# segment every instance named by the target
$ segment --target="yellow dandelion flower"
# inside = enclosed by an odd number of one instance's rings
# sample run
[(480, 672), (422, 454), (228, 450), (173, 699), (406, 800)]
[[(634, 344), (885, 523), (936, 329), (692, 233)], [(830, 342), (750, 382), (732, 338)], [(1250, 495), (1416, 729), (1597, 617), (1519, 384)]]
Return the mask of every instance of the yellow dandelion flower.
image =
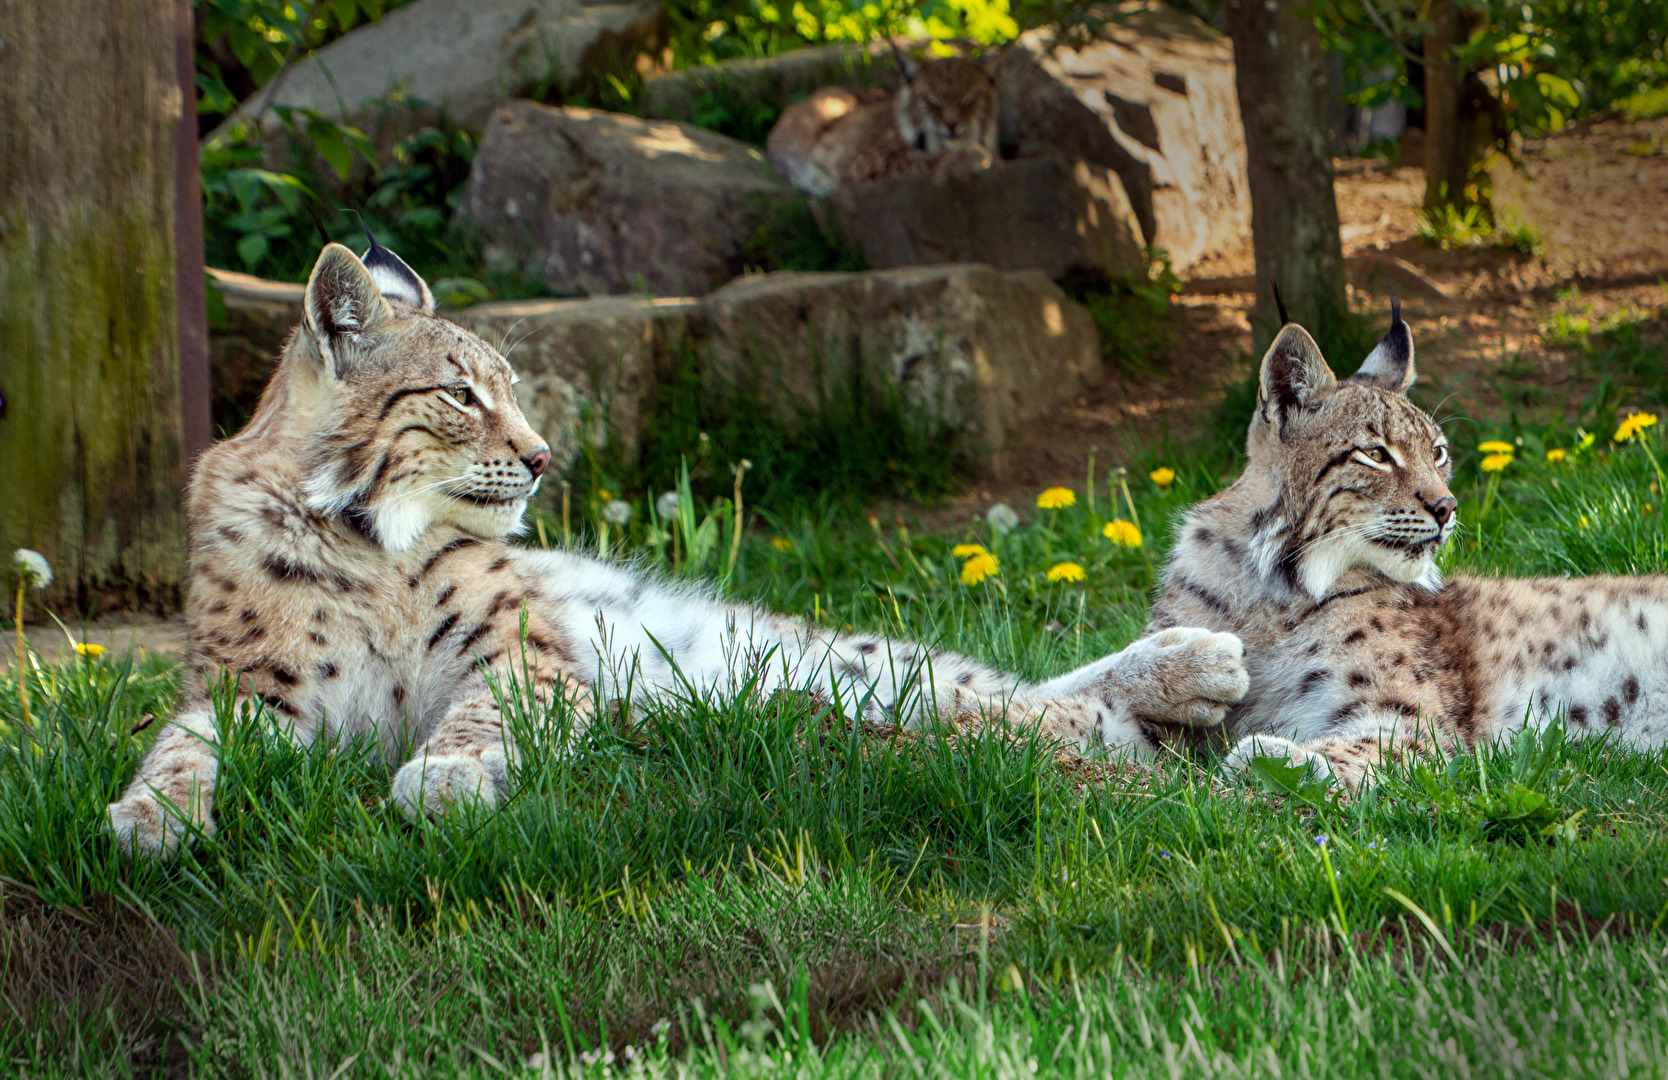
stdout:
[(955, 544), (950, 553), (957, 558), (967, 558), (990, 554), (983, 545), (974, 543)]
[(1127, 548), (1140, 548), (1143, 542), (1142, 535), (1138, 527), (1131, 521), (1119, 519), (1106, 524), (1103, 528), (1103, 534), (1115, 544)]
[(1567, 451), (1562, 448), (1554, 448), (1546, 451), (1546, 459), (1548, 463), (1558, 463), (1564, 461), (1567, 456)]
[(778, 552), (785, 553), (792, 550), (792, 542), (785, 538), (781, 537), (774, 537), (771, 542), (774, 549)]
[(975, 585), (999, 573), (998, 562), (995, 556), (986, 553), (975, 555), (966, 561), (961, 569), (960, 580), (963, 585)]
[(1579, 528), (1583, 530), (1589, 528), (1590, 524), (1589, 519), (1584, 515), (1579, 515), (1578, 520)]
[(1658, 421), (1658, 417), (1654, 414), (1646, 412), (1636, 412), (1623, 419), (1613, 436), (1613, 441), (1619, 443), (1628, 441), (1635, 437), (1642, 429), (1655, 425)]
[(1596, 439), (1596, 434), (1582, 431), (1578, 428), (1578, 432), (1583, 436), (1577, 448), (1583, 450), (1590, 448), (1594, 443)]
[(1514, 448), (1512, 444), (1497, 439), (1480, 443), (1478, 447), (1479, 452), (1490, 455), (1501, 454), (1514, 454)]
[(599, 489), (597, 495), (600, 502), (606, 503), (612, 500), (612, 494), (608, 489)]
[(105, 650), (103, 646), (91, 643), (77, 643), (74, 650), (80, 655), (95, 659), (101, 656)]
[(1053, 510), (1073, 506), (1076, 501), (1075, 494), (1071, 489), (1063, 487), (1051, 487), (1042, 492), (1037, 499), (1038, 508)]
[(1049, 582), (1065, 581), (1070, 582), (1083, 581), (1086, 577), (1086, 572), (1080, 564), (1073, 562), (1062, 562), (1054, 565), (1047, 572), (1046, 577)]
[(1483, 459), (1480, 465), (1481, 470), (1486, 473), (1499, 472), (1513, 462), (1513, 455), (1509, 453), (1491, 453)]
[(1160, 467), (1149, 474), (1150, 478), (1155, 485), (1161, 489), (1168, 489), (1175, 479), (1176, 474), (1173, 469), (1166, 467)]

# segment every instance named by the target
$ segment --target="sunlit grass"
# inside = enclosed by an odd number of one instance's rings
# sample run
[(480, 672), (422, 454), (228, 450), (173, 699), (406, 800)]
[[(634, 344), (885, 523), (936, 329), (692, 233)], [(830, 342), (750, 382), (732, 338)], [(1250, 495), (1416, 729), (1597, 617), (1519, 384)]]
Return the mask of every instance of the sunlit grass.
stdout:
[[(612, 1070), (1004, 1075), (1041, 1067), (1097, 1075), (1281, 1075), (1323, 1062), (1331, 1075), (1419, 1075), (1437, 1060), (1490, 1076), (1510, 1059), (1532, 1074), (1602, 1075), (1622, 1061), (1646, 1075), (1661, 1064), (1668, 758), (1550, 733), (1401, 771), (1353, 802), (1278, 785), (1224, 786), (1205, 759), (1164, 761), (1151, 770), (1062, 768), (1035, 738), (853, 732), (799, 695), (645, 701), (632, 723), (596, 727), (576, 753), (562, 752), (566, 707), (530, 705), (505, 687), (523, 757), (517, 794), (493, 816), (467, 810), (413, 827), (386, 804), (388, 773), (361, 745), (299, 749), (264, 734), (266, 717), (221, 711), (226, 747), (214, 839), (198, 839), (171, 865), (128, 865), (101, 831), (102, 809), (125, 782), (172, 690), (165, 668), (130, 669), (109, 654), (33, 672), (34, 731), (19, 729), (14, 674), (0, 678), (0, 876), (67, 906), (107, 893), (160, 919), (199, 959), (195, 974), (139, 1021), (94, 1018), (42, 1032), (25, 1013), (0, 1018), (0, 1051), (31, 1075), (122, 1072), (168, 1032), (200, 1075), (330, 1075), (351, 1057), (365, 1075), (500, 1075), (534, 1064)], [(1037, 677), (1064, 669), (1135, 637), (1177, 513), (1222, 482), (1203, 462), (1179, 458), (1130, 475), (1102, 472), (1036, 504), (987, 509), (962, 530), (923, 537), (892, 522), (766, 513), (728, 571), (728, 537), (716, 527), (700, 573), (735, 594), (811, 619), (925, 638)], [(1655, 573), (1665, 564), (1651, 427), (1624, 443), (1560, 430), (1487, 431), (1511, 447), (1510, 463), (1484, 474), (1479, 446), (1457, 446), (1455, 487), (1472, 522), (1494, 483), (1488, 517), (1459, 535), (1446, 558), (1453, 573)], [(626, 530), (630, 552), (665, 574), (690, 571), (691, 544), (718, 504), (689, 505), (676, 544), (644, 507)], [(999, 571), (973, 586), (961, 582), (972, 547), (996, 557)], [(1114, 544), (1104, 527), (1139, 522), (1141, 547)], [(1063, 561), (1083, 567), (1083, 580), (1048, 580)]]

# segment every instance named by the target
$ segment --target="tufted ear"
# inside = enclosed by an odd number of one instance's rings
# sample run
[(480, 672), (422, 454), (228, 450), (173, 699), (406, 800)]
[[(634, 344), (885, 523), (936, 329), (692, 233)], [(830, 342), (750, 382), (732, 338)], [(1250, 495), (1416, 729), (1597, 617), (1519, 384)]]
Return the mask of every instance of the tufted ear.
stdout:
[(1392, 324), (1389, 330), (1365, 360), (1358, 371), (1350, 377), (1350, 381), (1370, 384), (1397, 393), (1405, 393), (1415, 380), (1414, 345), (1409, 326), (1402, 320), (1400, 300), (1392, 297)]
[(920, 65), (916, 60), (899, 47), (895, 41), (888, 37), (887, 41), (898, 65), (903, 79), (906, 84), (912, 83), (919, 73)]
[(435, 305), (434, 297), (426, 282), (395, 253), (377, 243), (369, 228), (364, 227), (369, 246), (361, 261), (385, 298), (406, 303), (426, 313), (432, 313)]
[(332, 242), (324, 248), (312, 271), (304, 296), (304, 325), (336, 379), (344, 377), (361, 356), (360, 335), (374, 332), (393, 318), (392, 310), (369, 271), (349, 249)]
[(1313, 338), (1299, 325), (1287, 322), (1270, 346), (1262, 361), (1258, 397), (1260, 415), (1271, 422), (1289, 410), (1306, 408), (1332, 391), (1336, 385), (1336, 380)]

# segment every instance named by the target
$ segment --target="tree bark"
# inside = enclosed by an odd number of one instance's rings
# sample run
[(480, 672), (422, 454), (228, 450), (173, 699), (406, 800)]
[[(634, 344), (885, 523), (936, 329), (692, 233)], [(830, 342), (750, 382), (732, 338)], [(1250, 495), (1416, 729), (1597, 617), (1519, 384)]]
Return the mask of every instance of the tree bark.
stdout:
[(1348, 313), (1328, 123), (1328, 75), (1319, 38), (1305, 6), (1290, 0), (1227, 0), (1224, 9), (1228, 33), (1235, 46), (1236, 84), (1246, 137), (1257, 294), (1251, 322), (1256, 349), (1260, 352), (1279, 329), (1272, 287), (1277, 284), (1291, 318), (1321, 336)]
[(110, 3), (106, 0), (0, 0), (0, 395), (0, 557), (23, 545), (45, 553), (58, 578), (45, 603), (86, 610), (119, 605), (167, 608), (177, 605), (185, 573), (185, 537), (181, 499), (183, 479), (175, 251), (176, 151), (183, 103), (175, 56), (176, 9), (170, 2)]
[(1454, 64), (1450, 51), (1460, 43), (1463, 30), (1460, 11), (1453, 0), (1435, 0), (1429, 12), (1433, 26), (1423, 39), (1424, 71), (1426, 181), (1424, 204), (1428, 210), (1446, 204), (1462, 205), (1469, 163), (1469, 148), (1461, 113), (1461, 73)]

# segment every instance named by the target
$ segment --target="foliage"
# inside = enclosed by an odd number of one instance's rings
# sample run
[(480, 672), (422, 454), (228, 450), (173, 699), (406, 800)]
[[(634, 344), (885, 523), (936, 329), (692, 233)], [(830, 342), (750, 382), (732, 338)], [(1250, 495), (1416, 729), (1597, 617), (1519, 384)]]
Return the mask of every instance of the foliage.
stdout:
[(1445, 199), (1438, 206), (1416, 211), (1416, 233), (1421, 240), (1447, 251), (1468, 247), (1493, 246), (1532, 256), (1539, 248), (1542, 241), (1531, 226), (1523, 225), (1511, 228), (1499, 224), (1484, 206), (1474, 202), (1462, 207)]
[(1149, 271), (1144, 277), (1128, 277), (1109, 282), (1079, 283), (1070, 289), (1071, 298), (1083, 305), (1095, 324), (1105, 358), (1123, 372), (1135, 375), (1155, 374), (1155, 365), (1172, 339), (1176, 329), (1176, 316), (1170, 300), (1181, 291), (1181, 281), (1174, 273), (1166, 252), (1160, 249), (1147, 249)]
[[(1465, 71), (1481, 73), (1503, 108), (1511, 129), (1530, 136), (1556, 130), (1573, 118), (1607, 110), (1625, 98), (1668, 83), (1668, 18), (1656, 0), (1558, 0), (1530, 5), (1504, 0), (1455, 0), (1472, 32), (1452, 60)], [(1350, 94), (1352, 103), (1369, 106), (1395, 97), (1416, 108), (1423, 103), (1415, 82), (1421, 60), (1416, 48), (1420, 37), (1430, 29), (1428, 6), (1404, 0), (1343, 0), (1316, 8), (1317, 23), (1327, 47), (1341, 56), (1346, 83), (1358, 88)]]

